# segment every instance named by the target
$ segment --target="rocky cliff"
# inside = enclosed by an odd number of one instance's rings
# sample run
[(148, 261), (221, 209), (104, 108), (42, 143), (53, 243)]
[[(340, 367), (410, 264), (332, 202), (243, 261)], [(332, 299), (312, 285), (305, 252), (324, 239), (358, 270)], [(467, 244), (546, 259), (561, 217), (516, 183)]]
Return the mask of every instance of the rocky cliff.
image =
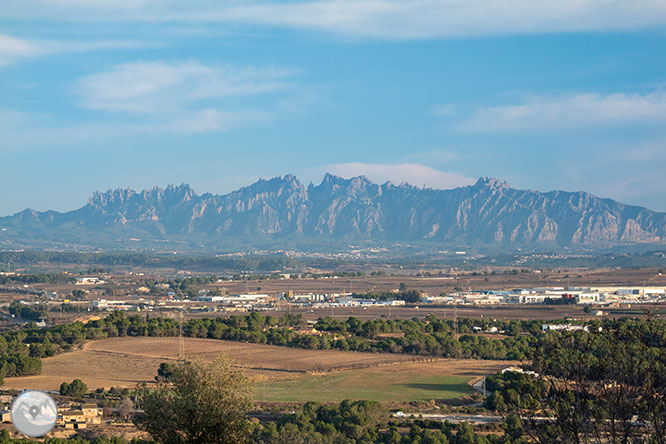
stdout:
[(327, 174), (320, 184), (305, 186), (293, 174), (258, 182), (225, 195), (197, 194), (187, 185), (171, 186), (136, 192), (130, 189), (119, 189), (95, 193), (81, 209), (65, 213), (25, 211), (0, 219), (0, 239), (29, 239), (35, 242), (44, 239), (95, 245), (96, 239), (133, 236), (158, 240), (192, 239), (222, 248), (231, 239), (236, 241), (285, 243), (282, 248), (289, 248), (289, 240), (311, 241), (368, 240), (380, 242), (419, 242), (436, 244), (501, 245), (613, 246), (641, 243), (663, 244), (666, 240), (666, 214), (597, 197), (584, 192), (555, 191), (546, 193), (511, 188), (507, 183), (491, 178), (480, 178), (475, 185), (448, 190), (424, 189), (405, 184), (376, 184), (363, 177), (346, 179)]

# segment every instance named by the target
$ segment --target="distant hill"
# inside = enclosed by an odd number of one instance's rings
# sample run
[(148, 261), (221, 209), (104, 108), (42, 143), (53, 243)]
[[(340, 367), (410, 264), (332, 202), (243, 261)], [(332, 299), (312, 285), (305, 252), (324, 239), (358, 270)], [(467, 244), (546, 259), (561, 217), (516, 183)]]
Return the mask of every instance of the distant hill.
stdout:
[(531, 246), (568, 247), (576, 246), (607, 247), (636, 244), (664, 244), (666, 240), (666, 214), (597, 197), (585, 192), (541, 192), (515, 189), (497, 179), (481, 178), (474, 185), (448, 190), (420, 188), (409, 185), (375, 184), (363, 176), (347, 179), (327, 174), (319, 185), (305, 186), (293, 175), (263, 180), (225, 195), (197, 194), (188, 185), (172, 186), (136, 192), (130, 189), (118, 189), (94, 193), (85, 206), (65, 214), (53, 211), (39, 212), (28, 209), (11, 216), (0, 218), (0, 246), (42, 247), (47, 246), (80, 246), (124, 249), (128, 246), (164, 245), (164, 250), (192, 249), (257, 248), (263, 247), (289, 249), (298, 246), (348, 245), (343, 242), (370, 241), (379, 244), (412, 243), (442, 247), (457, 245), (510, 247)]

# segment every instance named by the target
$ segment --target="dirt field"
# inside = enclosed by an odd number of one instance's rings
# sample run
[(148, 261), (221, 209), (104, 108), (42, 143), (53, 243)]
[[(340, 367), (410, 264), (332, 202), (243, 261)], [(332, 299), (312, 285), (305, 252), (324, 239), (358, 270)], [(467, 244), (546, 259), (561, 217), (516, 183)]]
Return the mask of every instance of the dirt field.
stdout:
[[(307, 350), (206, 339), (184, 338), (186, 356), (197, 356), (209, 360), (225, 352), (245, 367), (257, 386), (257, 399), (274, 401), (309, 400), (335, 401), (341, 396), (373, 397), (383, 400), (442, 399), (466, 395), (470, 390), (466, 383), (476, 377), (492, 373), (513, 363), (503, 361), (493, 361), (426, 359), (409, 355)], [(78, 378), (82, 380), (92, 389), (99, 387), (129, 387), (141, 382), (152, 382), (160, 362), (178, 359), (178, 338), (142, 338), (119, 338), (90, 342), (81, 350), (45, 359), (41, 376), (5, 378), (5, 388), (57, 390), (61, 383)]]
[[(132, 386), (138, 382), (152, 382), (160, 363), (178, 359), (178, 338), (116, 338), (87, 343), (81, 350), (44, 359), (42, 374), (38, 376), (5, 378), (5, 387), (14, 388), (57, 389), (63, 381), (70, 381), (76, 378), (82, 379), (90, 388), (118, 386)], [(359, 368), (419, 360), (423, 358), (408, 355), (309, 350), (207, 339), (184, 338), (185, 352), (188, 357), (196, 356), (210, 360), (225, 352), (249, 371), (251, 375), (269, 380), (278, 379), (308, 372), (326, 372), (338, 369)]]

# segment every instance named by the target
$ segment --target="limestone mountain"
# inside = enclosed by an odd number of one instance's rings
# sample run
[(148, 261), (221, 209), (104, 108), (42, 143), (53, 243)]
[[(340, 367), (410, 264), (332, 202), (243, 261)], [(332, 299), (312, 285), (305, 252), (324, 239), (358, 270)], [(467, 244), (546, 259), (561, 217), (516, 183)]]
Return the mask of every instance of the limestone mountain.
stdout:
[(86, 205), (77, 210), (61, 213), (53, 211), (37, 212), (29, 209), (0, 219), (0, 240), (6, 245), (70, 244), (105, 247), (132, 239), (146, 241), (180, 243), (194, 242), (203, 248), (224, 248), (229, 245), (268, 246), (289, 249), (293, 242), (312, 244), (366, 240), (382, 243), (420, 243), (436, 245), (557, 246), (612, 246), (650, 243), (661, 244), (666, 243), (666, 214), (597, 197), (585, 192), (554, 191), (545, 193), (511, 188), (507, 183), (491, 178), (480, 178), (475, 185), (446, 190), (420, 188), (405, 184), (375, 184), (363, 176), (347, 179), (327, 174), (319, 185), (304, 185), (293, 175), (263, 180), (225, 195), (197, 194), (187, 185), (171, 186), (137, 192), (130, 189), (119, 189), (94, 193)]

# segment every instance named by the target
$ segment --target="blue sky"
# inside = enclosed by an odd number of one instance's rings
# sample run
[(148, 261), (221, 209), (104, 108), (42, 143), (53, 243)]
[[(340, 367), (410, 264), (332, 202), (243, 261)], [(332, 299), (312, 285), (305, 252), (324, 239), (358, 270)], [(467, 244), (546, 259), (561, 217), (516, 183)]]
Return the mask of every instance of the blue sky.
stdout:
[(348, 177), (363, 174), (378, 182), (389, 180), (446, 189), (472, 183), (480, 176), (498, 177), (519, 188), (581, 190), (666, 212), (666, 1), (646, 0), (504, 0), (332, 0), (308, 1), (42, 0), (3, 0), (0, 12), (0, 154), (2, 160), (0, 216), (27, 208), (68, 210), (80, 207), (94, 190), (120, 187), (145, 188), (185, 182), (200, 192), (224, 193), (266, 177), (294, 173), (306, 182), (318, 182), (326, 171)]

